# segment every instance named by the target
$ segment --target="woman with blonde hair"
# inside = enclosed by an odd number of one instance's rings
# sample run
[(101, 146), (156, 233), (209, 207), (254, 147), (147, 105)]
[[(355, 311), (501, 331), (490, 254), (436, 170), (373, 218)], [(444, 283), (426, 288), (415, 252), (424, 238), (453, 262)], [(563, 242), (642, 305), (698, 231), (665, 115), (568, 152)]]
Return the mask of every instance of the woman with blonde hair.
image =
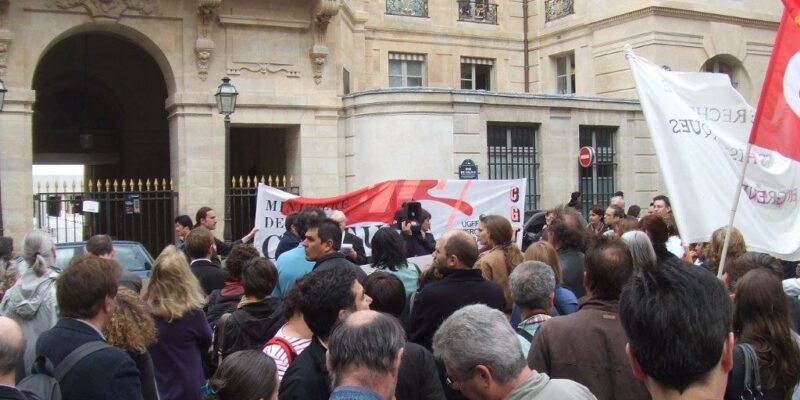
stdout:
[(158, 337), (158, 341), (148, 347), (155, 366), (155, 374), (159, 395), (162, 400), (202, 400), (201, 389), (205, 381), (202, 360), (202, 355), (208, 351), (213, 336), (202, 308), (204, 304), (204, 294), (199, 282), (190, 270), (183, 253), (174, 246), (167, 246), (155, 261), (148, 285), (143, 296), (146, 305), (154, 319)]
[[(703, 266), (716, 274), (722, 257), (722, 251), (727, 231), (727, 227), (721, 227), (714, 231), (711, 236), (709, 245), (703, 247), (703, 255), (704, 259)], [(747, 252), (745, 241), (739, 229), (733, 228), (731, 232), (731, 237), (727, 251), (726, 264), (739, 257)]]
[(563, 285), (561, 265), (556, 250), (548, 242), (540, 241), (530, 245), (526, 250), (524, 254), (524, 261), (540, 261), (548, 265), (553, 269), (556, 283), (555, 287), (554, 306), (551, 312), (553, 316), (563, 315), (567, 315), (575, 312), (579, 309), (577, 297), (570, 289)]
[(157, 400), (158, 396), (156, 386), (153, 362), (147, 348), (156, 341), (156, 330), (152, 316), (146, 311), (139, 296), (134, 291), (121, 286), (117, 292), (116, 299), (117, 306), (109, 321), (103, 329), (103, 333), (108, 343), (125, 351), (135, 362), (140, 374), (143, 400)]
[(53, 238), (46, 232), (39, 230), (34, 230), (26, 235), (23, 244), (23, 258), (29, 267), (22, 275), (13, 287), (8, 290), (0, 303), (0, 314), (13, 319), (22, 327), (26, 340), (26, 346), (24, 358), (24, 371), (29, 371), (35, 359), (35, 345), (40, 334), (54, 326), (58, 320), (58, 306), (57, 306), (55, 281), (58, 276), (58, 270), (54, 267), (56, 260), (56, 252)]
[(512, 311), (513, 302), (509, 285), (509, 277), (514, 268), (523, 261), (522, 253), (513, 241), (513, 231), (509, 220), (499, 215), (487, 215), (479, 217), (478, 236), (481, 245), (491, 247), (488, 251), (482, 254), (477, 263), (482, 272), (485, 279), (494, 281), (502, 287), (504, 294), (507, 314)]

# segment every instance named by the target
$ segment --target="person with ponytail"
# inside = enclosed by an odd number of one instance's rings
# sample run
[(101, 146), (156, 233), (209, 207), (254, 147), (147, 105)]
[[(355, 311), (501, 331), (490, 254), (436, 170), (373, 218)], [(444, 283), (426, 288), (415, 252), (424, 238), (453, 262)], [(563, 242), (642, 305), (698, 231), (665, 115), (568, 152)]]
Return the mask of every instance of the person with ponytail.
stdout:
[(505, 300), (505, 313), (510, 314), (512, 310), (513, 302), (509, 285), (509, 277), (514, 268), (523, 261), (523, 254), (513, 241), (513, 231), (509, 220), (499, 215), (487, 215), (479, 217), (478, 238), (481, 246), (490, 246), (490, 250), (486, 252), (479, 258), (477, 265), (481, 270), (485, 279), (497, 282), (502, 287)]
[(224, 359), (214, 375), (210, 378), (202, 389), (207, 400), (277, 400), (279, 384), (276, 365), (272, 358), (258, 350), (243, 350), (232, 354)]
[(35, 345), (40, 334), (54, 326), (58, 320), (58, 309), (56, 297), (55, 281), (60, 272), (55, 268), (56, 252), (53, 238), (46, 232), (39, 230), (34, 230), (25, 236), (23, 247), (23, 258), (29, 267), (22, 275), (15, 285), (8, 290), (0, 304), (0, 314), (13, 319), (22, 327), (26, 340), (26, 346), (24, 360), (24, 371), (28, 372), (35, 359)]

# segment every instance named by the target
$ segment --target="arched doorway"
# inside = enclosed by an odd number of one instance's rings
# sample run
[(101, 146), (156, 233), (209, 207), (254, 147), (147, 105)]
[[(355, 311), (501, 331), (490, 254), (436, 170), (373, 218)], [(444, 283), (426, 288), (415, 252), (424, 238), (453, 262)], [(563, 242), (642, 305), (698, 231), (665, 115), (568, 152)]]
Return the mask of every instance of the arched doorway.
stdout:
[[(84, 185), (45, 187), (46, 193), (34, 188), (34, 214), (37, 227), (49, 230), (60, 243), (84, 240), (94, 234), (109, 234), (115, 239), (140, 241), (153, 253), (174, 240), (171, 221), (174, 217), (174, 193), (157, 183), (170, 181), (170, 134), (165, 103), (169, 91), (162, 69), (150, 53), (129, 38), (112, 32), (81, 30), (55, 41), (40, 58), (34, 73), (32, 88), (37, 92), (33, 109), (33, 165), (82, 165)], [(100, 206), (84, 210), (84, 200), (96, 201)], [(88, 182), (104, 182), (93, 187)]]
[(145, 50), (127, 39), (107, 32), (86, 32), (67, 37), (51, 47), (40, 60), (34, 75), (33, 88), (36, 92), (33, 123), (33, 164), (72, 164), (85, 165), (85, 178), (94, 180), (170, 178), (169, 130), (165, 101), (168, 94), (164, 78), (158, 64)]

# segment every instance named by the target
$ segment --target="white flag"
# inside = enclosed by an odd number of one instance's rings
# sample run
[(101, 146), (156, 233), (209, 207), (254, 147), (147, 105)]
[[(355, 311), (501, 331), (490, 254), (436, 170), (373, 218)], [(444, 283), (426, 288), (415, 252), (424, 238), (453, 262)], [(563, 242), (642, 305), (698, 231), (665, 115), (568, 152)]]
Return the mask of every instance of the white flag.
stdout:
[[(671, 72), (635, 55), (627, 45), (625, 51), (635, 80), (641, 103), (681, 236), (685, 243), (709, 241), (712, 231), (727, 225), (733, 194), (736, 190), (755, 111), (732, 86), (727, 75), (696, 72)], [(734, 224), (742, 232), (749, 250), (769, 253), (786, 260), (800, 260), (800, 209), (798, 205), (798, 188), (800, 184), (800, 163), (767, 149), (753, 146)]]

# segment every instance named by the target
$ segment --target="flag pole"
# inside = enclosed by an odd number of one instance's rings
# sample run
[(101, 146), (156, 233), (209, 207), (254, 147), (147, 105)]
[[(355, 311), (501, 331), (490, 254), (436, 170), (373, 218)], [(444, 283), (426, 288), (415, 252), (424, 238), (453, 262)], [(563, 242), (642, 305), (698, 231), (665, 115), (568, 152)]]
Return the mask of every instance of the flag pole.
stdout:
[(743, 164), (738, 184), (737, 184), (732, 208), (728, 223), (720, 260), (719, 263), (717, 276), (721, 279), (722, 277), (726, 259), (735, 217), (738, 206), (740, 195), (742, 189), (747, 168), (750, 162), (750, 156), (752, 147), (752, 143), (748, 142), (745, 152)]

